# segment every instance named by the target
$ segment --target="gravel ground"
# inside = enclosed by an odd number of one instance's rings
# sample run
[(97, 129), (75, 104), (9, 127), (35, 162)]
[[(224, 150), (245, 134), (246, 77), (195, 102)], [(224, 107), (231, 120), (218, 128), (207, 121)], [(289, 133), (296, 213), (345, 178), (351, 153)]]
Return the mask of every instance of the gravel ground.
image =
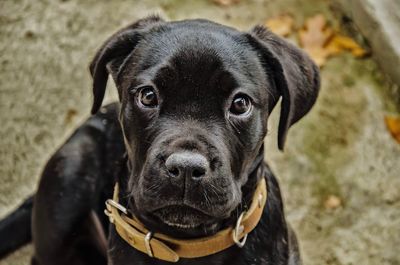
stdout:
[[(387, 132), (383, 120), (384, 114), (399, 113), (394, 98), (399, 96), (398, 88), (387, 83), (371, 59), (357, 60), (347, 54), (329, 61), (322, 72), (322, 90), (316, 106), (308, 116), (291, 129), (284, 154), (276, 150), (276, 112), (270, 125), (271, 132), (266, 141), (266, 157), (280, 180), (288, 219), (293, 225), (298, 234), (305, 264), (315, 265), (324, 264), (345, 265), (356, 264), (372, 264), (389, 265), (400, 264), (398, 248), (400, 244), (400, 147)], [(0, 218), (13, 210), (25, 197), (34, 192), (43, 166), (54, 151), (88, 115), (91, 103), (90, 80), (87, 66), (97, 47), (116, 29), (146, 15), (156, 13), (170, 19), (207, 18), (245, 30), (258, 23), (263, 23), (267, 18), (283, 13), (291, 13), (300, 26), (306, 17), (322, 12), (333, 24), (338, 25), (325, 0), (266, 0), (242, 1), (238, 4), (227, 8), (218, 7), (210, 1), (182, 0), (138, 1), (16, 1), (0, 1), (0, 117), (1, 121), (0, 138)], [(0, 261), (0, 265), (28, 264), (33, 248), (29, 245)], [(323, 205), (332, 194), (341, 200), (341, 205), (334, 209), (328, 209)], [(108, 102), (116, 98), (114, 89), (108, 89)]]

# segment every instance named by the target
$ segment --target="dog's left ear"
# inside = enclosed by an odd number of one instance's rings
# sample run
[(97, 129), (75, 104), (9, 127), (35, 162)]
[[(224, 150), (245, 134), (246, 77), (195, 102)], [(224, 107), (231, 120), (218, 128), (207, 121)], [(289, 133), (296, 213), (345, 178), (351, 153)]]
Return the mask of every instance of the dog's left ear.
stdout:
[[(271, 32), (262, 26), (255, 26), (246, 36), (250, 44), (259, 55), (260, 60), (261, 60), (267, 76), (274, 85), (279, 95), (282, 96), (282, 104), (278, 132), (278, 146), (280, 150), (283, 150), (286, 137), (289, 128), (306, 114), (311, 109), (315, 102), (317, 97), (320, 85), (319, 69), (311, 59), (302, 51), (286, 41)], [(276, 98), (269, 110), (271, 110), (278, 100)]]
[(125, 60), (134, 50), (141, 39), (143, 34), (154, 26), (163, 21), (159, 16), (150, 16), (143, 19), (141, 19), (113, 34), (102, 46), (97, 52), (89, 67), (93, 80), (93, 92), (94, 98), (91, 113), (94, 114), (98, 111), (101, 106), (104, 96), (109, 73), (116, 82), (117, 80), (119, 72)]

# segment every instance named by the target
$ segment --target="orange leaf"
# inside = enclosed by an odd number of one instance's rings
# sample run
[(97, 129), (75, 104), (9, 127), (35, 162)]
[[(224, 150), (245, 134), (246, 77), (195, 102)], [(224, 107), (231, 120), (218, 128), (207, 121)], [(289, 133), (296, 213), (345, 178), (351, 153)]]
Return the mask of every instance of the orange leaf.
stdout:
[(334, 40), (335, 40), (335, 37), (332, 37), (333, 40), (328, 43), (325, 47), (325, 48), (329, 54), (333, 56), (341, 54), (343, 51), (343, 49), (339, 46), (337, 44)]
[(400, 143), (400, 116), (396, 117), (391, 116), (393, 117), (386, 116), (385, 119), (385, 121), (387, 128), (391, 134), (394, 139), (399, 143)]
[(323, 15), (319, 14), (306, 20), (305, 29), (300, 30), (299, 34), (300, 38), (300, 42), (301, 46), (305, 48), (310, 47), (324, 47), (333, 33), (332, 29), (325, 27), (327, 26), (326, 21)]
[(319, 67), (323, 66), (326, 62), (328, 55), (329, 57), (329, 52), (323, 48), (319, 47), (309, 47), (311, 48), (306, 48), (304, 49), (307, 53), (314, 61)]
[(303, 48), (317, 64), (319, 66), (323, 66), (328, 57), (338, 55), (344, 51), (350, 51), (354, 57), (363, 57), (369, 53), (365, 50), (352, 39), (349, 37), (335, 33), (332, 28), (328, 27), (325, 17), (320, 14), (307, 19), (304, 28), (299, 31), (299, 38), (300, 44)]
[(271, 31), (280, 36), (284, 37), (289, 35), (292, 33), (294, 26), (294, 22), (293, 18), (289, 15), (282, 15), (267, 20), (265, 23), (265, 27), (266, 25)]
[(306, 20), (305, 28), (299, 31), (299, 36), (300, 44), (304, 49), (317, 64), (317, 65), (321, 66), (325, 63), (327, 58), (330, 54), (329, 50), (327, 50), (323, 47), (329, 42), (333, 35), (333, 30), (327, 27), (327, 24), (324, 16), (320, 14)]
[(351, 52), (355, 57), (362, 57), (366, 55), (367, 51), (365, 50), (352, 39), (349, 37), (338, 34), (334, 36), (329, 44), (329, 46), (333, 46), (337, 48), (339, 50), (347, 50)]

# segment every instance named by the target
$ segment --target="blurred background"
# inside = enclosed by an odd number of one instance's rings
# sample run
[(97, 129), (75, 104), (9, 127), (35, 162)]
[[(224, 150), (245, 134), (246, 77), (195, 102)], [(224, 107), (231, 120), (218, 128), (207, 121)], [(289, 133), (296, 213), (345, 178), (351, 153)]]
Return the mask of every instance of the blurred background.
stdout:
[[(280, 181), (288, 220), (294, 226), (299, 238), (305, 265), (400, 264), (400, 176), (400, 94), (399, 90), (400, 78), (400, 0), (302, 0), (226, 0), (94, 1), (60, 0), (48, 1), (2, 0), (0, 6), (0, 219), (10, 212), (26, 197), (35, 191), (43, 167), (52, 154), (89, 115), (92, 97), (88, 65), (96, 50), (106, 38), (122, 26), (150, 14), (158, 14), (167, 19), (207, 18), (246, 31), (256, 24), (268, 25), (270, 29), (305, 49), (321, 67), (322, 79), (321, 93), (316, 105), (308, 115), (290, 130), (285, 152), (278, 152), (276, 141), (277, 112), (273, 115), (266, 141), (266, 157)], [(0, 261), (0, 265), (29, 264), (33, 246), (29, 245)], [(111, 82), (106, 101), (116, 100), (116, 92)]]

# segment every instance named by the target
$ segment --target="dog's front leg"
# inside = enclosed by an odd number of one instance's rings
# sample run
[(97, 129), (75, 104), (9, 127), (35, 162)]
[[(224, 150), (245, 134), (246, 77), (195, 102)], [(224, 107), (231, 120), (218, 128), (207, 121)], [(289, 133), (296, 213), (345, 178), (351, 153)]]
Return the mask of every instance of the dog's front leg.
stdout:
[(102, 212), (104, 208), (104, 197), (107, 190), (112, 191), (114, 167), (118, 158), (122, 157), (124, 152), (121, 132), (116, 121), (117, 112), (114, 107), (103, 109), (108, 114), (100, 113), (90, 119), (79, 128), (72, 136), (53, 156), (45, 167), (34, 202), (32, 231), (35, 254), (34, 260), (39, 265), (70, 264), (106, 264), (105, 237), (99, 234), (107, 220)]

